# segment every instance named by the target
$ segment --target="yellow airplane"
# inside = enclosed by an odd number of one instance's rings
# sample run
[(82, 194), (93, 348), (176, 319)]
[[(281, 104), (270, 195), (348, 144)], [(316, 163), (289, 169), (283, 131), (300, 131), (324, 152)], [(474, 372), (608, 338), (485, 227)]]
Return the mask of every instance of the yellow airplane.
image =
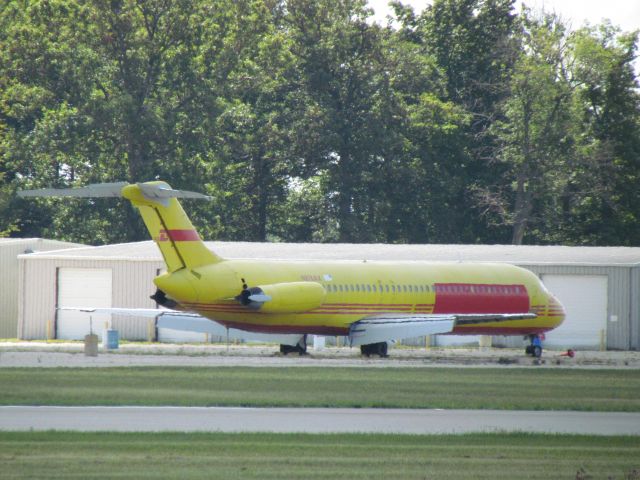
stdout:
[[(282, 338), (280, 351), (306, 353), (306, 335), (346, 336), (351, 346), (360, 346), (362, 354), (386, 356), (388, 341), (425, 335), (442, 334), (522, 335), (532, 339), (526, 352), (538, 357), (542, 352), (539, 335), (560, 325), (565, 315), (562, 305), (530, 271), (509, 264), (424, 262), (310, 261), (237, 260), (223, 259), (207, 248), (180, 205), (177, 198), (210, 199), (203, 194), (172, 189), (166, 182), (156, 181), (136, 184), (118, 183), (90, 185), (82, 188), (29, 190), (18, 192), (21, 196), (124, 197), (137, 207), (167, 266), (167, 272), (153, 279), (158, 291), (151, 297), (159, 304), (170, 309), (172, 316), (162, 326), (184, 330), (209, 331), (222, 325), (226, 328), (272, 335), (274, 339)], [(97, 309), (78, 307), (86, 311), (158, 315), (158, 309)]]

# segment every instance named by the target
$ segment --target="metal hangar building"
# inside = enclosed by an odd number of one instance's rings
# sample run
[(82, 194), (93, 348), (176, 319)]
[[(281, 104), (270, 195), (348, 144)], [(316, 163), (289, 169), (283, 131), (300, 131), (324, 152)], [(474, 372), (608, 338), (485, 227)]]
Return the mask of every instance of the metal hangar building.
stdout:
[[(366, 261), (378, 260), (480, 262), (503, 262), (517, 265), (533, 271), (560, 300), (567, 310), (567, 317), (562, 326), (546, 335), (545, 347), (628, 350), (640, 350), (640, 248), (484, 245), (397, 245), (375, 244), (300, 244), (232, 242), (207, 242), (208, 247), (224, 258), (328, 260), (342, 259)], [(155, 308), (155, 303), (149, 297), (156, 290), (151, 280), (165, 268), (160, 253), (152, 241), (31, 253), (18, 256), (19, 271), (18, 288), (18, 337), (22, 339), (80, 339), (91, 329), (99, 333), (107, 322), (120, 332), (121, 338), (131, 340), (206, 341), (205, 335), (171, 331), (158, 331), (152, 320), (123, 316), (94, 315), (87, 319), (87, 314), (57, 310), (56, 306), (85, 306), (139, 308)], [(493, 344), (514, 347), (523, 345), (520, 337), (494, 337)], [(436, 341), (439, 346), (455, 342), (451, 337), (439, 336)]]
[(17, 338), (17, 329), (19, 297), (19, 266), (18, 255), (36, 252), (44, 252), (81, 246), (78, 244), (35, 238), (0, 238), (0, 271), (2, 275), (0, 282), (0, 304), (2, 308), (0, 312), (0, 338)]

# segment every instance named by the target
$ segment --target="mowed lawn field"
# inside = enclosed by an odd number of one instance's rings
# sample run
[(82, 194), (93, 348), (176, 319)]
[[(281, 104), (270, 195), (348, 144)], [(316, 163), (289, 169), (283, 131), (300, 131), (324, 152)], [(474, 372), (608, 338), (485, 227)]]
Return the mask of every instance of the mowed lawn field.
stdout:
[(630, 480), (640, 478), (640, 437), (600, 437), (506, 434), (450, 435), (436, 436), (387, 435), (224, 434), (220, 433), (81, 433), (59, 432), (30, 433), (0, 432), (0, 477), (4, 479), (68, 479), (72, 478), (173, 479), (339, 479), (498, 479), (605, 478)]
[(413, 368), (215, 367), (131, 367), (127, 368), (0, 368), (0, 405), (126, 405), (343, 407), (482, 409), (612, 411), (640, 412), (640, 373), (636, 370), (542, 369), (519, 368)]

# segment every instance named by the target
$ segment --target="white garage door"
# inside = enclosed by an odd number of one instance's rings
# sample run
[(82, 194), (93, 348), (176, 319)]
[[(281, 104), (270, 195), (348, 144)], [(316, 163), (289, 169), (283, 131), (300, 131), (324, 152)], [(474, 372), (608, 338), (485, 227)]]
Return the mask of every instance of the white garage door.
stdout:
[(581, 347), (579, 348), (599, 349), (600, 345), (602, 332), (606, 332), (608, 278), (604, 276), (557, 275), (545, 275), (541, 278), (547, 287), (560, 301), (566, 310), (566, 318), (561, 326), (546, 334), (545, 346), (568, 348)]
[[(59, 268), (58, 273), (58, 306), (75, 307), (103, 307), (110, 308), (112, 304), (112, 274), (111, 269), (72, 268)], [(80, 340), (91, 331), (101, 336), (106, 323), (110, 321), (110, 314), (90, 314), (83, 312), (68, 311), (58, 310), (57, 320), (56, 338)]]

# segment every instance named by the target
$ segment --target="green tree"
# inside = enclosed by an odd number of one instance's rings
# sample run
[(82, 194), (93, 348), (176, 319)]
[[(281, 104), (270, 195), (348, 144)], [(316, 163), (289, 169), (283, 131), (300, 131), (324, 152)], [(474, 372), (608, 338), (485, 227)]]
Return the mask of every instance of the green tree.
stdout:
[(306, 113), (298, 123), (298, 127), (314, 126), (310, 141), (300, 145), (314, 150), (300, 151), (300, 157), (305, 159), (304, 169), (312, 175), (325, 171), (327, 175), (327, 187), (334, 202), (340, 241), (375, 241), (377, 233), (374, 229), (378, 191), (375, 186), (380, 164), (384, 161), (382, 156), (385, 128), (387, 117), (386, 78), (381, 28), (368, 22), (370, 13), (363, 0), (297, 0), (287, 3), (289, 33), (293, 40), (308, 102)]
[(535, 224), (545, 220), (546, 202), (553, 202), (566, 184), (569, 172), (566, 167), (571, 160), (571, 112), (572, 88), (567, 67), (566, 29), (556, 17), (548, 15), (540, 19), (525, 15), (523, 19), (523, 34), (522, 53), (516, 64), (512, 75), (510, 97), (504, 102), (503, 113), (505, 119), (494, 123), (493, 130), (499, 141), (495, 159), (505, 173), (492, 192), (483, 191), (484, 207), (511, 228), (511, 240), (514, 245), (523, 243), (527, 230)]
[(577, 161), (564, 195), (563, 218), (566, 235), (554, 241), (596, 245), (638, 245), (640, 241), (640, 207), (635, 187), (640, 179), (640, 97), (633, 64), (638, 42), (638, 32), (623, 34), (608, 23), (593, 27), (586, 27), (573, 34), (571, 49), (573, 58), (572, 73), (576, 91), (574, 98), (576, 151)]

